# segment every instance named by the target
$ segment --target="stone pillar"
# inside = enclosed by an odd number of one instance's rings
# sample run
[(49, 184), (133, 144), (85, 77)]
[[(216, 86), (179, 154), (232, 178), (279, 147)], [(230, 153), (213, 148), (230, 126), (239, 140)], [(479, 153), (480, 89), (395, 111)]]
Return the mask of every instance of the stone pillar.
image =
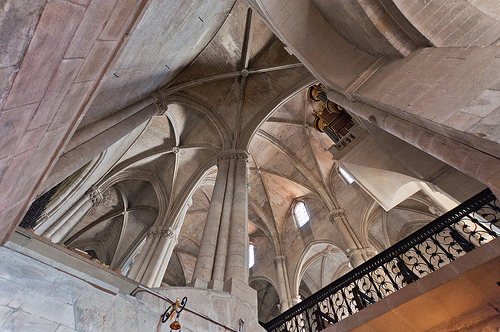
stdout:
[(148, 97), (115, 112), (95, 122), (78, 129), (71, 138), (64, 150), (64, 153), (68, 152), (92, 138), (130, 117), (151, 105), (155, 102), (155, 97)]
[(102, 201), (103, 197), (99, 188), (95, 186), (92, 186), (72, 207), (42, 233), (42, 235), (49, 238), (54, 242), (60, 242), (67, 236), (76, 225), (92, 207)]
[(158, 287), (160, 286), (166, 271), (174, 249), (177, 244), (178, 240), (178, 235), (182, 226), (187, 212), (189, 208), (192, 204), (191, 198), (183, 207), (181, 211), (178, 215), (176, 219), (172, 224), (177, 226), (174, 228), (169, 228), (165, 234), (166, 235), (173, 233), (173, 238), (168, 242), (166, 251), (161, 261), (155, 278), (153, 282), (152, 287)]
[(226, 265), (225, 280), (236, 279), (246, 284), (248, 283), (248, 194), (247, 190), (248, 168), (248, 153), (243, 151), (235, 155), (235, 168), (234, 191), (232, 205), (229, 235), (229, 239)]
[(146, 241), (141, 250), (138, 256), (136, 257), (128, 275), (129, 278), (137, 281), (141, 279), (144, 274), (145, 269), (147, 268), (147, 264), (143, 264), (146, 262), (149, 262), (159, 239), (156, 235), (157, 227), (152, 226), (148, 233), (146, 237)]
[[(153, 235), (160, 238), (159, 240), (147, 267), (145, 271), (142, 279), (143, 280), (139, 281), (148, 287), (156, 287), (160, 286), (163, 275), (160, 270), (163, 261), (167, 260), (167, 265), (170, 258), (170, 256), (177, 242), (177, 235), (173, 229), (169, 227), (170, 228), (161, 228)], [(157, 284), (154, 283), (159, 279), (160, 282)], [(170, 253), (167, 259), (168, 250)]]
[(330, 218), (331, 222), (336, 225), (346, 245), (349, 252), (349, 257), (352, 267), (354, 268), (360, 265), (365, 262), (368, 258), (365, 254), (364, 249), (361, 244), (348, 222), (345, 215), (345, 211), (342, 209), (337, 209), (331, 213)]
[(247, 190), (248, 168), (248, 153), (245, 151), (239, 151), (234, 154), (235, 164), (234, 191), (232, 205), (229, 234), (229, 239), (226, 263), (225, 280), (223, 290), (232, 294), (252, 305), (257, 307), (257, 294), (255, 290), (248, 286), (248, 250), (249, 246), (248, 233), (248, 195)]
[(64, 152), (60, 157), (44, 184), (44, 188), (51, 188), (77, 170), (135, 129), (156, 115), (161, 115), (165, 113), (166, 109), (165, 100), (157, 95), (153, 95), (123, 109), (95, 123), (80, 129), (75, 132), (74, 139), (72, 138)]
[(195, 287), (206, 287), (212, 276), (214, 262), (221, 217), (226, 188), (226, 184), (228, 179), (229, 163), (230, 162), (228, 158), (224, 158), (219, 155), (218, 160), (218, 172), (213, 192), (200, 246), (199, 253), (196, 263), (191, 285)]
[[(174, 229), (170, 227), (161, 227), (153, 226), (149, 232), (144, 249), (141, 250), (146, 253), (137, 259), (129, 275), (130, 278), (132, 278), (148, 287), (158, 287), (161, 283), (162, 278), (165, 271), (161, 272), (163, 261), (168, 261), (177, 241), (177, 235)], [(151, 245), (147, 248), (146, 245)]]
[(223, 208), (219, 230), (213, 274), (212, 279), (209, 283), (208, 287), (213, 289), (222, 290), (224, 281), (228, 244), (228, 240), (233, 196), (234, 190), (235, 160), (231, 158), (230, 163), (229, 170), (225, 193), (224, 197)]
[(289, 287), (287, 271), (286, 266), (286, 256), (277, 256), (274, 260), (277, 271), (278, 279), (278, 291), (280, 299), (280, 307), (281, 313), (293, 306), (291, 299), (291, 291)]

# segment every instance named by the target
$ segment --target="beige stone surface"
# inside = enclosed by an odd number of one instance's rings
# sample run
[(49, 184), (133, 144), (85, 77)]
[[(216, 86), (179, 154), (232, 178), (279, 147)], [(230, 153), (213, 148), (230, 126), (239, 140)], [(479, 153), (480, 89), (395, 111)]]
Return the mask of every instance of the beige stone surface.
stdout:
[[(52, 1), (28, 0), (6, 0), (0, 14), (0, 102), (0, 244), (5, 242), (35, 198), (61, 183), (34, 230), (96, 256), (102, 263), (121, 269), (129, 277), (149, 285), (184, 286), (190, 282), (238, 294), (258, 306), (256, 317), (267, 320), (319, 289), (364, 260), (394, 244), (444, 211), (442, 201), (460, 203), (487, 186), (500, 195), (499, 7), (494, 0), (455, 1), (255, 0), (236, 1), (98, 0)], [(81, 299), (79, 315), (60, 323), (54, 316), (32, 318), (33, 324), (50, 330), (111, 330), (128, 313), (134, 317), (143, 310), (123, 299), (115, 300), (118, 311), (100, 304), (93, 308), (90, 295)], [(320, 81), (331, 99), (343, 106), (353, 119), (352, 139), (340, 152), (326, 135), (316, 130), (312, 112), (322, 104), (310, 100), (306, 88)], [(233, 150), (249, 152), (248, 172), (239, 167), (234, 190), (225, 187), (213, 193), (217, 177), (224, 172), (217, 160), (221, 152)], [(23, 328), (28, 314), (12, 313), (8, 303), (0, 308), (11, 329)], [(300, 228), (293, 213), (297, 202), (305, 202), (311, 221)], [(248, 242), (255, 244), (256, 265), (247, 270)], [(5, 291), (23, 303), (26, 297), (6, 282)], [(338, 173), (342, 164), (356, 180), (351, 185)], [(224, 306), (231, 301), (227, 292), (209, 300)], [(133, 328), (146, 329), (149, 325), (133, 317)], [(417, 187), (403, 191), (402, 176)], [(28, 301), (25, 310), (44, 316)], [(93, 187), (103, 198), (86, 196)], [(430, 329), (431, 320), (413, 328)], [(383, 198), (395, 204), (382, 205)], [(197, 274), (197, 265), (206, 269)]]

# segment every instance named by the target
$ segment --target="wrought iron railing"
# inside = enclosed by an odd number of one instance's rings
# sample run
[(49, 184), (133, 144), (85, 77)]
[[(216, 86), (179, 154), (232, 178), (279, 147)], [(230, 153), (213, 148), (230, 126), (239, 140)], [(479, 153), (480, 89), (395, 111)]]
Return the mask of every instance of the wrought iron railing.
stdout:
[(348, 273), (264, 325), (265, 329), (270, 332), (312, 332), (319, 331), (353, 314), (409, 284), (449, 263), (477, 247), (486, 243), (500, 236), (500, 203), (488, 188), (482, 192), (450, 211)]

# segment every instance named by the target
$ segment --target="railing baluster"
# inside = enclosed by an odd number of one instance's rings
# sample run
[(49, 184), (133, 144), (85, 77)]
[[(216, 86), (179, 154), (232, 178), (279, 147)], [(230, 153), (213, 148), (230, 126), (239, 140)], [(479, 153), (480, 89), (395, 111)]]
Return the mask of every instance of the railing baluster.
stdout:
[(378, 297), (380, 298), (378, 299), (382, 299), (383, 297), (379, 289), (375, 283), (371, 275), (371, 273), (368, 273), (367, 275), (376, 292)]
[(395, 287), (396, 291), (399, 290), (399, 287), (393, 278), (391, 273), (390, 273), (385, 265), (386, 264), (382, 264), (382, 267), (384, 271), (389, 278), (393, 286)]
[(444, 252), (449, 260), (451, 261), (455, 260), (455, 256), (448, 250), (443, 247), (439, 242), (438, 240), (433, 237), (431, 237), (431, 239), (436, 246), (440, 248), (442, 252)]
[(414, 247), (416, 253), (427, 265), (427, 266), (431, 271), (431, 272), (435, 271), (435, 267), (423, 256), (422, 251)]
[(494, 237), (498, 237), (498, 234), (491, 229), (487, 228), (481, 221), (476, 218), (475, 218), (472, 214), (468, 216), (471, 221), (475, 224), (482, 228), (487, 234)]
[(403, 281), (407, 284), (409, 284), (419, 279), (419, 277), (412, 271), (411, 271), (405, 263), (403, 259), (401, 259), (398, 255), (397, 260), (397, 265), (400, 271), (403, 276)]
[(338, 316), (335, 310), (335, 306), (334, 305), (331, 297), (334, 295), (330, 295), (329, 297), (328, 295), (328, 299), (330, 303), (332, 311), (335, 321), (337, 321), (338, 323), (339, 319)]
[(450, 234), (454, 241), (467, 253), (471, 251), (476, 248), (475, 245), (466, 240), (457, 230), (453, 229), (451, 229)]
[(344, 300), (344, 302), (346, 305), (347, 310), (350, 316), (351, 314), (352, 316), (352, 310), (351, 312), (350, 303), (349, 305), (348, 300), (345, 293), (344, 288), (342, 288), (341, 291), (342, 296)]

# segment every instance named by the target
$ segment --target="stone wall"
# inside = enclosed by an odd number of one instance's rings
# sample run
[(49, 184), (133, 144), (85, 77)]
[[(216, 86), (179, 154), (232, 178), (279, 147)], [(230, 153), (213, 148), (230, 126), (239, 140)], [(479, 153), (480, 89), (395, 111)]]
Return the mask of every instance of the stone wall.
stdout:
[[(0, 247), (0, 331), (55, 331), (59, 332), (76, 331), (170, 331), (167, 324), (159, 324), (160, 316), (166, 306), (162, 299), (145, 297), (145, 302), (129, 295), (117, 294), (96, 288), (84, 280), (77, 278), (41, 262), (5, 247)], [(238, 329), (238, 318), (243, 317), (247, 323), (243, 331), (257, 331), (261, 330), (257, 322), (255, 309), (226, 293), (194, 289), (183, 289), (175, 288), (161, 291), (170, 297), (188, 295), (188, 306), (211, 317), (225, 321), (234, 328)], [(223, 331), (225, 329), (185, 311), (180, 320), (184, 331)]]

